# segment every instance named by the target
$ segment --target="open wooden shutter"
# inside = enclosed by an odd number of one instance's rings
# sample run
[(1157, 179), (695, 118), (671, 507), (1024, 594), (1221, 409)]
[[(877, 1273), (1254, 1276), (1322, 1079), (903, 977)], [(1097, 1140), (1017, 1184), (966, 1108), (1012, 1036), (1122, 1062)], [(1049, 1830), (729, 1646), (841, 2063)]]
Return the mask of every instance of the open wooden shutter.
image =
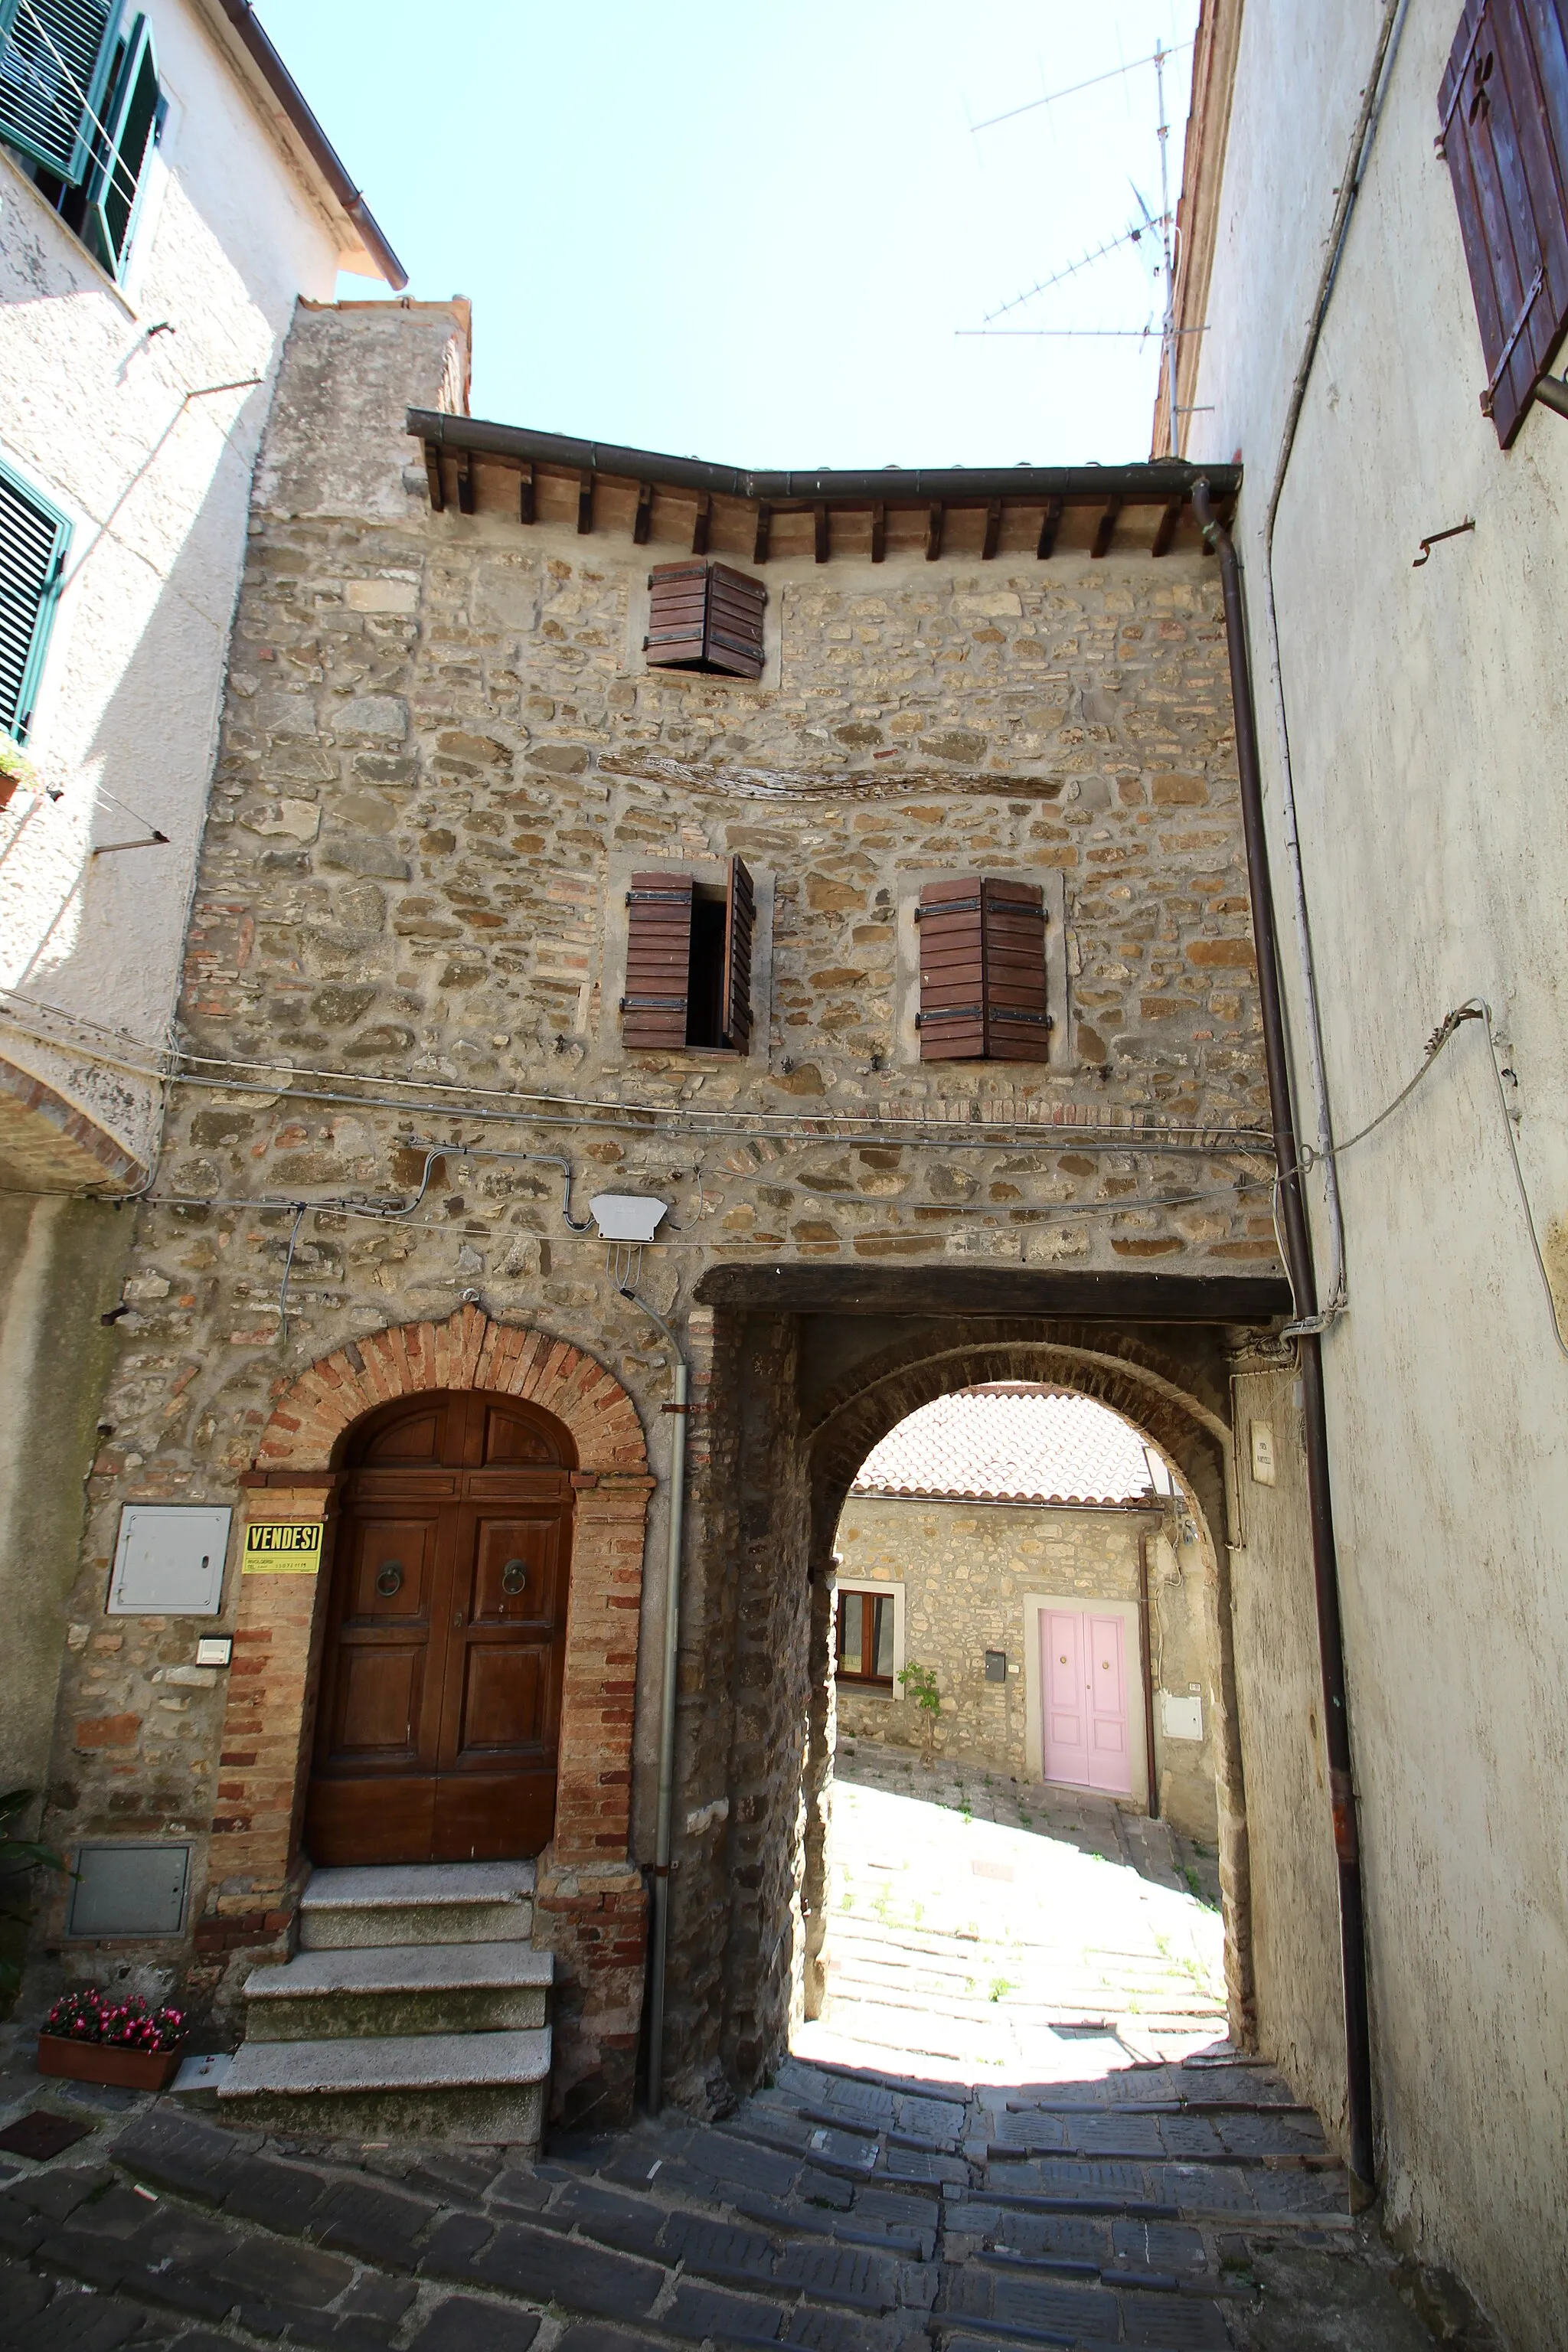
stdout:
[(5, 467), (0, 465), (0, 729), (26, 742), (70, 534), (69, 523)]
[(692, 877), (662, 870), (634, 874), (627, 895), (628, 925), (626, 992), (621, 1001), (624, 1042), (629, 1049), (660, 1050), (683, 1049), (687, 1040), (694, 886)]
[(1046, 998), (1044, 889), (1011, 880), (987, 879), (982, 884), (984, 957), (985, 1055), (988, 1059), (1042, 1062), (1047, 1058), (1049, 1024)]
[(1005, 1059), (1042, 1061), (1047, 1057), (1049, 1023), (1046, 1003), (1044, 896), (1041, 887), (1010, 880), (976, 877), (965, 881), (923, 886), (917, 909), (921, 996), (918, 1019), (921, 1059)]
[(743, 1055), (748, 1049), (752, 1024), (752, 969), (755, 919), (755, 899), (752, 877), (742, 860), (737, 856), (731, 858), (726, 898), (726, 923), (721, 1031), (724, 1045)]
[(72, 186), (81, 183), (92, 157), (95, 121), (101, 111), (121, 15), (121, 0), (0, 0), (0, 135)]
[(110, 141), (90, 179), (84, 236), (107, 268), (117, 278), (121, 274), (129, 251), (147, 161), (155, 138), (162, 102), (154, 47), (145, 17), (138, 17), (131, 32), (106, 121)]
[(1568, 58), (1562, 0), (1467, 0), (1439, 92), (1440, 142), (1454, 189), (1488, 374), (1480, 403), (1506, 447), (1519, 431), (1537, 382), (1568, 322)]
[(650, 604), (649, 627), (644, 646), (649, 666), (752, 677), (761, 677), (763, 666), (763, 615), (767, 595), (763, 584), (724, 565), (697, 561), (655, 567), (649, 575)]

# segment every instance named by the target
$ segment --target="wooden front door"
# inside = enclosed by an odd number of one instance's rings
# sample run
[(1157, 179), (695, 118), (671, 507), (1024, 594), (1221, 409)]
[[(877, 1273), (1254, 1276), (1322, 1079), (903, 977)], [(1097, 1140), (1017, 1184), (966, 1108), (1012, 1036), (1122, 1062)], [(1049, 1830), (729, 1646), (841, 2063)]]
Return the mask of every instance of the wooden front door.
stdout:
[(1041, 1609), (1039, 1619), (1043, 1708), (1043, 1776), (1047, 1780), (1121, 1795), (1131, 1793), (1131, 1756), (1123, 1625), (1121, 1617), (1089, 1611)]
[(511, 1859), (537, 1854), (552, 1832), (571, 1538), (571, 1438), (558, 1422), (524, 1403), (485, 1392), (442, 1392), (405, 1400), (369, 1419), (353, 1436), (336, 1531), (304, 1843), (317, 1865)]

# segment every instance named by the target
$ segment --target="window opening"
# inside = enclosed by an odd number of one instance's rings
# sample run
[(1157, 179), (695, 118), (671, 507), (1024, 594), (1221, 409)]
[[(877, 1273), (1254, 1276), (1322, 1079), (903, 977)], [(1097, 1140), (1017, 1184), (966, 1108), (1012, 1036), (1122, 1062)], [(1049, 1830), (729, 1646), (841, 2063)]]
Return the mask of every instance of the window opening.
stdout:
[(128, 262), (148, 159), (161, 134), (168, 106), (160, 88), (152, 34), (145, 18), (138, 16), (123, 34), (119, 0), (0, 0), (0, 136), (46, 201), (110, 273), (120, 278)]
[(838, 1597), (837, 1673), (839, 1679), (891, 1689), (893, 1685), (895, 1597), (864, 1592), (846, 1592)]

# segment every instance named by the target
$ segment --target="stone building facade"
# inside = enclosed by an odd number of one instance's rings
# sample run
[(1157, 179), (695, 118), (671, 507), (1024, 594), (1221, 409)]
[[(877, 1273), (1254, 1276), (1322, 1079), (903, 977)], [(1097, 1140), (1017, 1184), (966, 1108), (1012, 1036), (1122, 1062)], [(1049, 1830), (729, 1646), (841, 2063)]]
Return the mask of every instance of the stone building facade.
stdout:
[[(182, 1925), (159, 1939), (73, 1938), (58, 1904), (38, 1947), (45, 1972), (130, 1969), (227, 2000), (243, 1969), (286, 1950), (300, 1878), (316, 1683), (343, 1447), (366, 1410), (436, 1389), (528, 1394), (567, 1434), (579, 1466), (555, 1839), (539, 1863), (562, 1977), (557, 2111), (608, 2117), (630, 2099), (643, 2009), (646, 1873), (653, 1856), (673, 1397), (670, 1328), (690, 1367), (665, 2072), (671, 2095), (700, 2106), (756, 2078), (816, 1991), (830, 1795), (832, 1535), (868, 1446), (916, 1403), (976, 1379), (1047, 1379), (1106, 1398), (1173, 1463), (1215, 1594), (1215, 1757), (1237, 2030), (1250, 2015), (1242, 1730), (1227, 1627), (1234, 1507), (1227, 1351), (1289, 1311), (1269, 1215), (1268, 1128), (1219, 593), (1192, 522), (1184, 467), (757, 479), (477, 424), (456, 412), (449, 314), (390, 307), (300, 310), (258, 469), (160, 1158), (142, 1202), (88, 1507), (50, 1780), (55, 1840), (178, 1843), (190, 1858)], [(922, 885), (984, 874), (1044, 890), (1049, 1041), (1033, 1063), (921, 1060), (915, 909)], [(621, 1033), (631, 877), (661, 868), (718, 891), (738, 856), (755, 884), (752, 1029), (746, 1051), (628, 1051)], [(766, 586), (762, 674), (754, 679), (649, 669), (647, 574), (696, 545)], [(216, 1619), (104, 1615), (123, 1509), (133, 1503), (231, 1507), (234, 1534)], [(241, 1570), (246, 1526), (326, 1520), (317, 1577)], [(654, 1196), (668, 1206), (648, 1245), (605, 1244), (586, 1204), (598, 1192)], [(197, 1632), (233, 1634), (231, 1667), (195, 1664)]]
[(1013, 1780), (1037, 1783), (1047, 1778), (1042, 1753), (1038, 1610), (1050, 1601), (1111, 1604), (1125, 1622), (1131, 1670), (1129, 1803), (1208, 1843), (1217, 1836), (1211, 1727), (1215, 1677), (1207, 1583), (1198, 1544), (1184, 1536), (1182, 1512), (1161, 1505), (1081, 1507), (853, 1493), (839, 1522), (837, 1590), (884, 1588), (898, 1599), (898, 1664), (917, 1664), (936, 1674), (940, 1714), (922, 1709), (903, 1688), (870, 1691), (838, 1677), (836, 1693), (838, 1736), (982, 1765)]

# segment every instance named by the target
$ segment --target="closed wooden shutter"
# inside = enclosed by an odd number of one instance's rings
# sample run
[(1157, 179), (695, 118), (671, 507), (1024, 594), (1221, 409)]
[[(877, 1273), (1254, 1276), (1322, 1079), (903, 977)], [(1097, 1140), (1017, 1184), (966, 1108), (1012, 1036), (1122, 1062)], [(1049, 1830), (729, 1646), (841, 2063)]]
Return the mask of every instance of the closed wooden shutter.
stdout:
[(108, 146), (89, 182), (85, 238), (114, 277), (121, 274), (127, 258), (147, 161), (155, 139), (162, 104), (155, 53), (147, 20), (139, 16), (134, 25), (116, 79), (106, 123), (110, 136)]
[(747, 1052), (752, 1025), (752, 971), (755, 921), (755, 896), (752, 878), (742, 858), (731, 858), (726, 898), (726, 926), (721, 1027), (724, 1045), (742, 1054)]
[(121, 11), (120, 0), (0, 0), (0, 135), (71, 185), (80, 184), (92, 158), (95, 119), (100, 115)]
[(1046, 1001), (1044, 898), (1040, 887), (1009, 880), (975, 877), (967, 881), (923, 886), (917, 913), (921, 983), (918, 1022), (921, 1059), (1046, 1060), (1049, 1028)]
[(1531, 403), (1533, 388), (1568, 323), (1568, 50), (1562, 0), (1468, 0), (1439, 91), (1440, 142), (1454, 189), (1488, 374), (1480, 398), (1504, 447), (1510, 444)]
[(650, 614), (645, 648), (649, 667), (670, 667), (755, 678), (763, 668), (763, 614), (767, 593), (762, 583), (722, 564), (697, 561), (655, 567), (649, 575)]
[(5, 467), (0, 465), (0, 726), (20, 741), (26, 741), (69, 537), (69, 525), (61, 515)]
[(624, 1042), (629, 1049), (661, 1050), (683, 1049), (687, 1040), (694, 887), (692, 877), (663, 870), (634, 874), (626, 899), (628, 912), (626, 983), (622, 1003)]

